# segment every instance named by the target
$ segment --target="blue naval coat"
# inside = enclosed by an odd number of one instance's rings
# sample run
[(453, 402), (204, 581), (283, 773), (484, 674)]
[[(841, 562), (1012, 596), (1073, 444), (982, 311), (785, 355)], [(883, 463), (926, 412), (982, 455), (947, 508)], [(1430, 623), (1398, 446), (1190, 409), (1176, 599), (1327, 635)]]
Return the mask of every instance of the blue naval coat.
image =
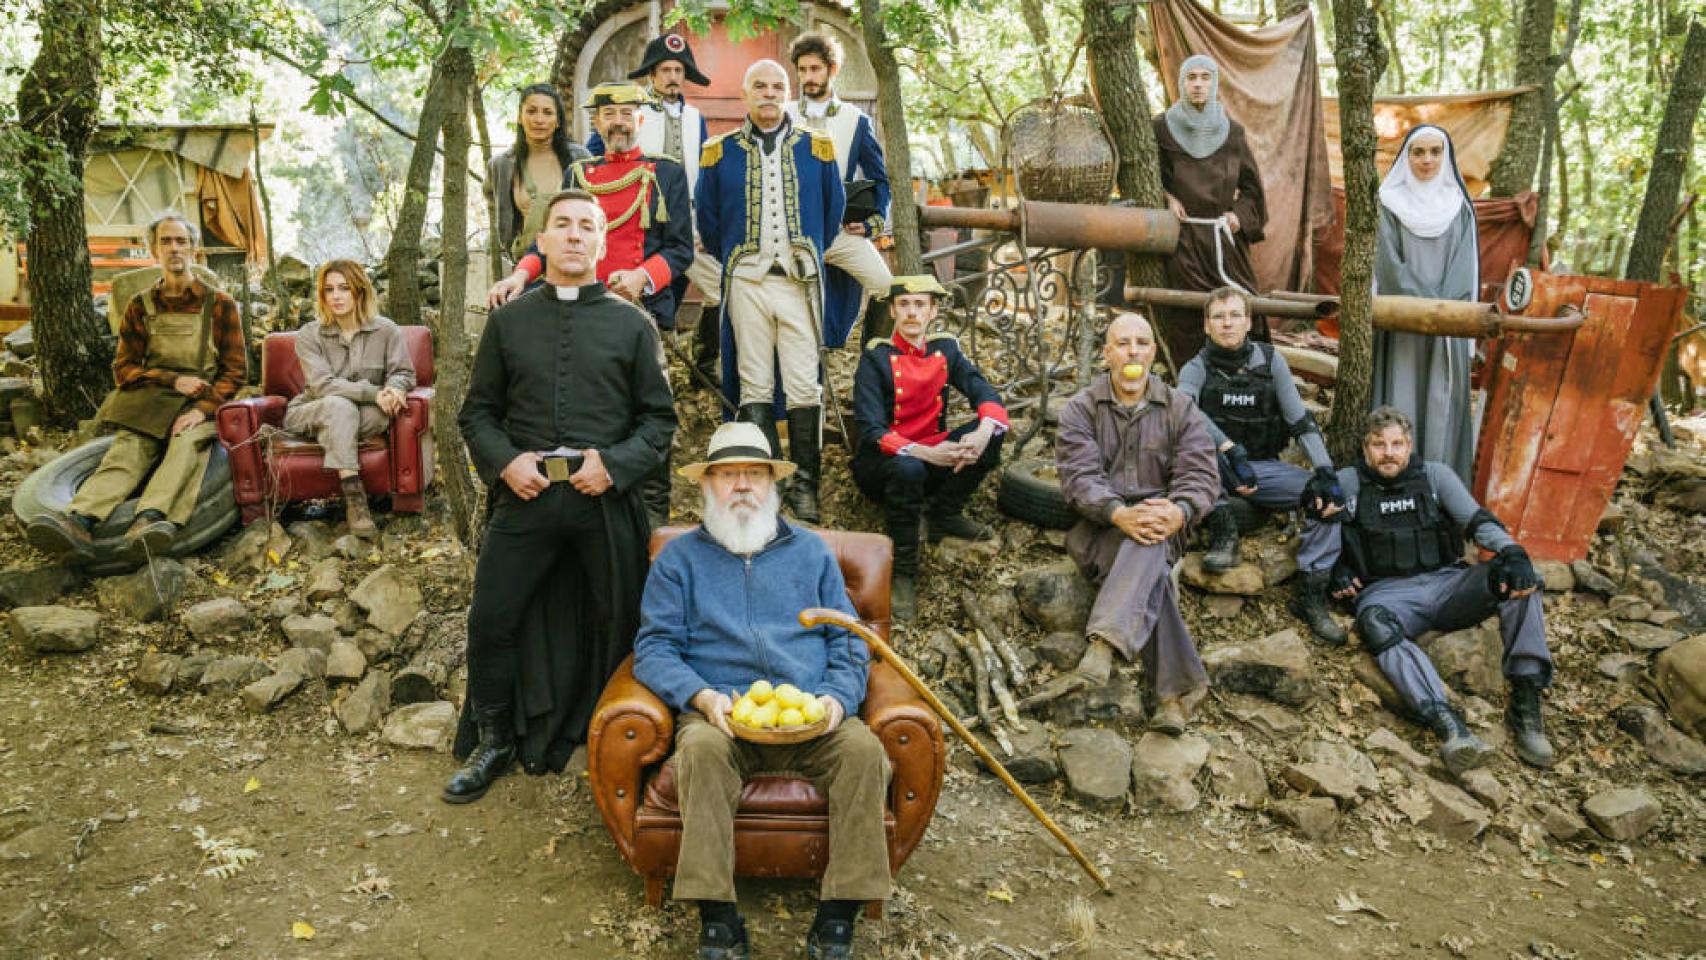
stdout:
[[(760, 247), (761, 171), (762, 148), (748, 120), (740, 128), (710, 139), (702, 150), (694, 203), (700, 243), (708, 254), (723, 264), (722, 291), (726, 303), (731, 263)], [(845, 204), (845, 190), (836, 164), (833, 140), (828, 135), (785, 123), (790, 125), (779, 137), (777, 149), (785, 151), (783, 204), (790, 244), (796, 251), (810, 251), (823, 277), (823, 254), (839, 231)], [(739, 378), (731, 319), (724, 310), (721, 335), (724, 393), (739, 404)], [(853, 315), (826, 314), (821, 283), (817, 285), (818, 307), (825, 345), (838, 347), (845, 343), (854, 319)]]

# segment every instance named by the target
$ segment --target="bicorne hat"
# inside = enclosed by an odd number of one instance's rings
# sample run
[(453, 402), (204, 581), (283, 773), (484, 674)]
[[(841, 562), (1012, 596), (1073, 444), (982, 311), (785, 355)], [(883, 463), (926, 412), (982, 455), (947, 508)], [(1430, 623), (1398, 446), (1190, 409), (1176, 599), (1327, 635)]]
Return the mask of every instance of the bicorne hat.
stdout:
[(631, 79), (640, 79), (648, 77), (657, 64), (669, 60), (675, 60), (681, 63), (685, 69), (685, 80), (699, 86), (710, 86), (710, 80), (697, 68), (692, 51), (685, 38), (677, 34), (664, 34), (651, 40), (646, 47), (642, 63), (627, 75)]

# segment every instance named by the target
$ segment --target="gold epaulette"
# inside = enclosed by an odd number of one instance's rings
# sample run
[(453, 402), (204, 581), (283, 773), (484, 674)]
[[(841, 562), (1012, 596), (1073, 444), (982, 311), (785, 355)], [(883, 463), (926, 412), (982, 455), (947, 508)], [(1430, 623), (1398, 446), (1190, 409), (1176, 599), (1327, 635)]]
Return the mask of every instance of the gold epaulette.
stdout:
[(834, 139), (826, 132), (808, 128), (812, 141), (812, 153), (815, 158), (824, 162), (834, 162), (836, 158)]
[(670, 155), (658, 153), (660, 154), (648, 154), (644, 155), (645, 159), (653, 161), (667, 161), (679, 164), (683, 162), (678, 158)]
[(701, 150), (700, 164), (701, 169), (714, 166), (720, 161), (723, 153), (723, 139), (729, 135), (725, 133), (712, 138), (703, 144)]
[(864, 349), (868, 351), (885, 344), (892, 344), (892, 338), (878, 336), (870, 339), (866, 342)]
[(950, 332), (941, 331), (927, 334), (926, 341), (952, 341), (957, 345), (957, 336)]

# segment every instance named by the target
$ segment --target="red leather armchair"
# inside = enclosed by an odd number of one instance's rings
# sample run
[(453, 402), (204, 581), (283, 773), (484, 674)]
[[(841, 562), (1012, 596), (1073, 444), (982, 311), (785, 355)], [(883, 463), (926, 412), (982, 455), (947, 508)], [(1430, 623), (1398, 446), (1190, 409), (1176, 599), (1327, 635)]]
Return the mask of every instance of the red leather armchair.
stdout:
[[(340, 496), (338, 476), (323, 467), (323, 449), (312, 441), (280, 433), (264, 441), (256, 440), (263, 425), (281, 429), (287, 402), (304, 388), (304, 378), (294, 351), (296, 332), (269, 333), (262, 346), (262, 396), (225, 403), (217, 413), (218, 436), (229, 457), (236, 499), (244, 525), (268, 515), (273, 504)], [(360, 475), (369, 494), (391, 496), (393, 511), (419, 513), (424, 507), (424, 495), (433, 474), (433, 451), (429, 422), (434, 376), (432, 337), (426, 327), (403, 326), (403, 335), (416, 371), (417, 387), (408, 394), (406, 409), (395, 418), (388, 433), (361, 441), (358, 453)]]
[[(631, 656), (622, 663), (601, 696), (590, 725), (588, 744), (589, 778), (595, 802), (623, 858), (644, 878), (647, 903), (660, 907), (678, 856), (682, 830), (673, 769), (663, 763), (673, 748), (674, 716), (667, 706), (633, 677)], [(882, 742), (891, 762), (892, 778), (885, 819), (891, 873), (897, 871), (920, 841), (940, 796), (947, 754), (938, 718), (891, 666), (873, 659), (861, 717)], [(743, 790), (735, 822), (736, 876), (815, 878), (822, 875), (828, 858), (828, 805), (808, 778), (763, 774), (750, 780)], [(877, 534), (820, 531), (839, 561), (855, 610), (887, 639), (892, 544)], [(668, 527), (653, 533), (650, 550), (654, 556), (666, 542), (692, 528)]]

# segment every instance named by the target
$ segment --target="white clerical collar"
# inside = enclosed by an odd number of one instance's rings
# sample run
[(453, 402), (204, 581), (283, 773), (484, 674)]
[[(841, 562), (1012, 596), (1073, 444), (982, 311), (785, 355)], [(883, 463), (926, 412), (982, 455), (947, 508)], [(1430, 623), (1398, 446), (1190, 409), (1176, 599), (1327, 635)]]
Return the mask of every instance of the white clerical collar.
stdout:
[(578, 286), (574, 285), (552, 285), (556, 298), (561, 301), (573, 302), (582, 299), (590, 299), (601, 288), (601, 284), (595, 281), (588, 284)]

